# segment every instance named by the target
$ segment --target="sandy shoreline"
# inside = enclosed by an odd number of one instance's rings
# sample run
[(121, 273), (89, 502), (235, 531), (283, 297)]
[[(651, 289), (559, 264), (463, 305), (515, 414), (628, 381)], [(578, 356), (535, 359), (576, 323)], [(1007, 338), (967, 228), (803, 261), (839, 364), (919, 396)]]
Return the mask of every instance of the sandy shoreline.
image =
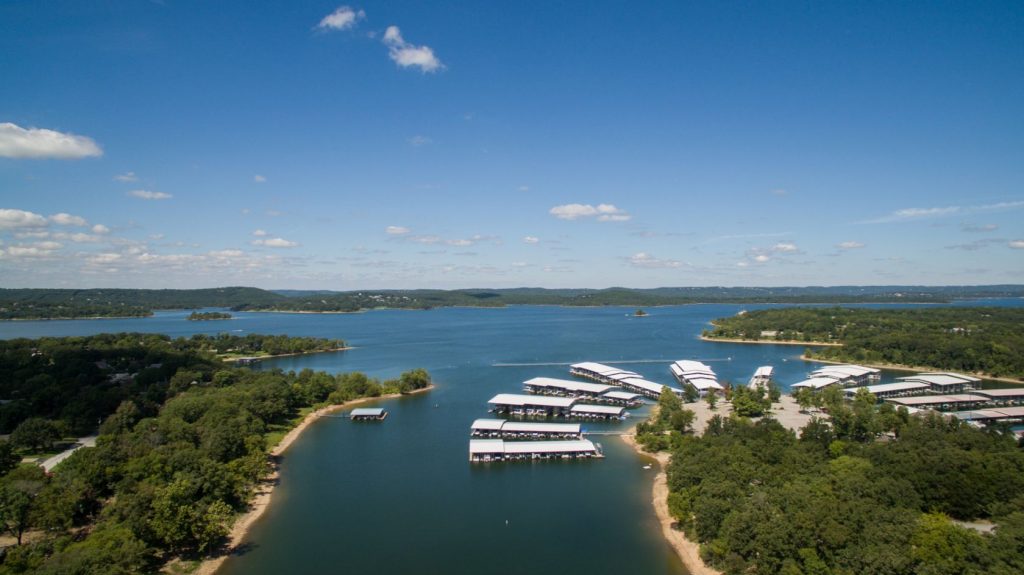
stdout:
[(814, 347), (841, 347), (842, 343), (806, 342), (791, 340), (782, 340), (778, 341), (772, 340), (747, 340), (735, 338), (710, 338), (702, 335), (699, 336), (702, 341), (745, 344), (764, 345), (784, 345)]
[(222, 361), (229, 363), (233, 363), (243, 360), (259, 360), (308, 355), (323, 353), (330, 353), (350, 350), (355, 348), (349, 346), (332, 349), (290, 353), (270, 355), (254, 356), (248, 356), (229, 358), (222, 358)]
[(652, 502), (657, 516), (662, 526), (662, 532), (667, 541), (682, 561), (691, 575), (722, 575), (722, 573), (706, 565), (700, 557), (699, 546), (696, 542), (690, 541), (683, 532), (674, 528), (674, 520), (669, 512), (667, 500), (669, 492), (667, 481), (667, 467), (671, 456), (666, 452), (649, 453), (642, 450), (635, 440), (635, 427), (630, 434), (624, 434), (620, 436), (625, 443), (634, 449), (637, 453), (654, 458), (659, 463), (659, 469), (654, 479), (652, 491)]
[[(343, 404), (326, 406), (310, 413), (294, 428), (288, 432), (270, 452), (272, 471), (256, 488), (252, 499), (246, 512), (238, 517), (230, 530), (227, 543), (217, 555), (203, 560), (191, 574), (195, 575), (213, 575), (243, 542), (251, 527), (263, 514), (271, 502), (274, 490), (279, 481), (279, 472), (276, 458), (287, 450), (298, 438), (304, 430), (321, 416), (336, 412), (356, 405), (381, 400), (399, 398), (403, 394), (389, 394), (376, 397), (360, 398)], [(410, 392), (407, 396), (432, 390), (436, 386), (432, 385)]]
[[(862, 366), (888, 370), (912, 372), (943, 372), (947, 370), (941, 368), (917, 366), (910, 366), (880, 363), (856, 363)], [(1005, 377), (997, 377), (987, 374), (975, 372), (959, 372), (969, 375), (988, 380), (1010, 383), (1024, 384), (1024, 380)], [(821, 359), (807, 356), (803, 354), (799, 358), (805, 361), (816, 362), (830, 364), (846, 364), (851, 362)]]

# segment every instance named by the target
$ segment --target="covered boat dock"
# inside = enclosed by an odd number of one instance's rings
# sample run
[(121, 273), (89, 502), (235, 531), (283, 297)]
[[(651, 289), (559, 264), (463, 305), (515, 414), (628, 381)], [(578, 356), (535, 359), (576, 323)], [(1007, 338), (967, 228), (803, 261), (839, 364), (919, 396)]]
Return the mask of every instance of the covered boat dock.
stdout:
[(581, 425), (577, 423), (553, 423), (523, 422), (498, 419), (476, 419), (471, 426), (471, 436), (482, 438), (511, 439), (582, 439)]
[(474, 462), (542, 460), (559, 459), (598, 458), (604, 457), (598, 445), (586, 439), (558, 441), (525, 441), (513, 442), (500, 439), (471, 439), (469, 447), (469, 461)]

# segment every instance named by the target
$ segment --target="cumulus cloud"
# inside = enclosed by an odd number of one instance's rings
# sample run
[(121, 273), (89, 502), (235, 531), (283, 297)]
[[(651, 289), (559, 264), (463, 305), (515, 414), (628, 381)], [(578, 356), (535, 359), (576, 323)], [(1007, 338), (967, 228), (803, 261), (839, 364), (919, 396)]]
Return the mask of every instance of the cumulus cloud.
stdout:
[(435, 55), (432, 49), (426, 46), (416, 46), (405, 41), (401, 34), (400, 29), (396, 26), (388, 26), (383, 37), (383, 43), (389, 48), (389, 57), (402, 68), (417, 67), (423, 72), (434, 72), (444, 68), (443, 64)]
[(257, 229), (252, 232), (252, 235), (258, 237), (264, 237), (268, 235), (268, 232), (262, 229)]
[(334, 11), (323, 18), (316, 27), (316, 29), (327, 31), (338, 30), (346, 30), (354, 27), (358, 21), (364, 19), (366, 15), (363, 10), (356, 10), (348, 6), (341, 6)]
[(781, 242), (776, 244), (771, 248), (773, 252), (782, 253), (794, 253), (799, 251), (797, 246), (793, 243), (789, 242)]
[(45, 227), (47, 224), (47, 219), (42, 215), (27, 211), (16, 209), (0, 209), (0, 229), (8, 229), (31, 228)]
[(848, 250), (859, 249), (865, 247), (864, 243), (856, 241), (843, 241), (835, 246), (841, 250)]
[(613, 221), (627, 221), (632, 217), (624, 211), (611, 204), (600, 204), (596, 206), (585, 204), (574, 203), (552, 207), (549, 211), (550, 214), (560, 219), (569, 220), (574, 220), (593, 217), (602, 222)]
[(87, 137), (40, 128), (22, 128), (14, 123), (0, 123), (0, 157), (27, 159), (76, 159), (101, 156), (103, 152), (96, 142)]
[(908, 208), (894, 211), (887, 215), (877, 218), (860, 222), (865, 224), (892, 223), (915, 221), (962, 214), (969, 214), (1006, 211), (1024, 208), (1024, 200), (1018, 200), (997, 203), (971, 206), (954, 206), (923, 208)]
[(234, 249), (227, 249), (223, 250), (218, 250), (210, 251), (209, 255), (216, 258), (237, 258), (242, 257), (246, 254), (242, 250)]
[(540, 239), (536, 237), (532, 236), (526, 236), (523, 238), (523, 242), (529, 244), (535, 244), (540, 242)]
[(1009, 243), (1009, 247), (1013, 249), (1024, 249), (1024, 240), (1014, 240)]
[(644, 252), (639, 252), (629, 257), (628, 261), (631, 266), (641, 268), (655, 269), (660, 268), (678, 268), (683, 266), (682, 262), (669, 259), (660, 259)]
[(130, 171), (123, 174), (115, 175), (113, 179), (117, 181), (124, 182), (137, 182), (138, 178), (134, 172)]
[(764, 263), (770, 260), (770, 256), (769, 256), (765, 254), (758, 254), (753, 257), (753, 260), (759, 263)]
[(287, 240), (280, 237), (275, 238), (252, 240), (251, 245), (277, 248), (292, 248), (300, 245), (296, 242)]
[(407, 227), (391, 225), (386, 227), (385, 232), (389, 235), (404, 235), (409, 234), (411, 230)]
[(84, 218), (66, 213), (60, 213), (49, 216), (49, 220), (59, 225), (82, 226), (86, 226), (87, 222)]
[(157, 192), (145, 190), (132, 190), (127, 193), (129, 196), (147, 200), (162, 200), (169, 199), (173, 197), (171, 194), (162, 192)]
[(96, 224), (90, 229), (94, 234), (103, 235), (107, 234), (111, 231), (108, 227), (102, 224)]

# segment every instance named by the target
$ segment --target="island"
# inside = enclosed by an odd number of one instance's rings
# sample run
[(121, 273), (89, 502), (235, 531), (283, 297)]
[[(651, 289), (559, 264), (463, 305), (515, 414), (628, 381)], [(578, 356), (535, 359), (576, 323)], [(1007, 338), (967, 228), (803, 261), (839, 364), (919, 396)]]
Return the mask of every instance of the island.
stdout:
[[(0, 432), (11, 436), (0, 444), (0, 519), (13, 544), (6, 548), (1, 569), (5, 572), (151, 573), (166, 569), (176, 572), (212, 555), (223, 555), (224, 546), (236, 543), (267, 504), (280, 454), (314, 418), (370, 398), (396, 397), (432, 388), (431, 376), (423, 369), (409, 370), (392, 380), (380, 381), (359, 373), (254, 371), (220, 361), (211, 340), (135, 333), (0, 341)], [(80, 448), (47, 473), (41, 467), (20, 463), (23, 457), (52, 452), (64, 438), (96, 433), (96, 421), (102, 421), (94, 447)], [(309, 338), (256, 335), (252, 341), (267, 341), (284, 348), (306, 348)]]
[(940, 307), (883, 309), (838, 307), (794, 307), (755, 311), (713, 321), (713, 329), (705, 330), (701, 337), (710, 341), (778, 344), (793, 343), (809, 346), (804, 354), (805, 358), (821, 361), (848, 362), (877, 367), (925, 370), (947, 370), (1016, 381), (1024, 378), (1024, 309), (997, 307)]
[(191, 313), (186, 319), (189, 321), (225, 320), (232, 319), (233, 316), (229, 313), (223, 312), (196, 312)]

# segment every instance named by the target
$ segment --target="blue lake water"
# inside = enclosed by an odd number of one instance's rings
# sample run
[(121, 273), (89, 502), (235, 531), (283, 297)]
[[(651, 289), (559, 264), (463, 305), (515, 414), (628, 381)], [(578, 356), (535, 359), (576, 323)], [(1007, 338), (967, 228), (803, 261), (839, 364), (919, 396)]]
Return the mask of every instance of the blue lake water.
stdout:
[[(468, 428), (473, 419), (487, 416), (487, 400), (497, 392), (519, 392), (523, 380), (538, 376), (567, 377), (568, 364), (587, 360), (618, 363), (654, 381), (670, 383), (668, 364), (675, 359), (698, 359), (712, 366), (722, 380), (745, 383), (758, 365), (775, 365), (777, 379), (786, 386), (802, 379), (814, 366), (799, 359), (802, 347), (700, 342), (698, 335), (715, 318), (769, 306), (717, 304), (648, 308), (649, 317), (631, 317), (632, 308), (513, 307), (500, 309), (463, 308), (328, 315), (237, 313), (232, 321), (186, 322), (187, 312), (161, 312), (150, 319), (0, 322), (0, 338), (74, 335), (126, 331), (155, 332), (176, 336), (227, 331), (345, 338), (354, 350), (264, 361), (263, 368), (360, 371), (385, 379), (417, 366), (428, 369), (439, 387), (425, 394), (381, 402), (391, 415), (381, 424), (355, 424), (341, 418), (324, 418), (312, 425), (284, 456), (280, 485), (268, 510), (252, 529), (245, 552), (228, 560), (221, 573), (238, 574), (365, 572), (384, 573), (613, 573), (680, 574), (686, 571), (663, 540), (649, 500), (653, 470), (641, 469), (646, 462), (612, 436), (593, 436), (604, 446), (606, 459), (595, 461), (471, 465), (468, 461)], [(587, 425), (592, 430), (628, 428), (646, 409), (634, 410), (633, 422)], [(1024, 299), (967, 302), (1020, 307)]]

